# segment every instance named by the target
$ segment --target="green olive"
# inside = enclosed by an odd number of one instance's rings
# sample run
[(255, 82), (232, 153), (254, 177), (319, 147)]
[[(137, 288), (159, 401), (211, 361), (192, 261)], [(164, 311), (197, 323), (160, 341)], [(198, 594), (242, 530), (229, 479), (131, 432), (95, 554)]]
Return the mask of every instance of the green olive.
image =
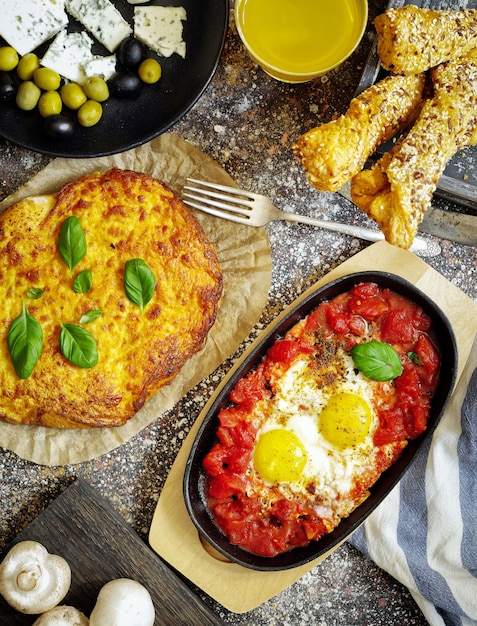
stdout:
[(32, 80), (34, 73), (40, 66), (39, 57), (34, 53), (26, 53), (19, 61), (16, 69), (18, 77), (22, 80)]
[(42, 117), (47, 117), (53, 115), (57, 115), (61, 113), (62, 107), (62, 102), (61, 97), (58, 91), (48, 91), (41, 94), (38, 103), (38, 108), (40, 113)]
[(152, 84), (156, 83), (160, 79), (162, 72), (161, 66), (157, 60), (153, 58), (147, 58), (143, 61), (142, 61), (138, 69), (138, 75), (142, 81), (148, 84)]
[(37, 106), (41, 93), (40, 88), (32, 81), (24, 81), (19, 85), (16, 97), (16, 103), (19, 108), (26, 111), (33, 110)]
[(0, 46), (0, 71), (10, 71), (14, 69), (17, 65), (19, 61), (18, 55), (15, 49), (9, 46)]
[(79, 109), (81, 105), (85, 103), (87, 99), (87, 97), (82, 87), (77, 83), (67, 83), (61, 87), (61, 91), (60, 92), (63, 103), (70, 109), (75, 110)]
[(101, 104), (94, 100), (88, 100), (78, 109), (78, 120), (80, 124), (84, 127), (89, 127), (93, 126), (98, 123), (102, 116), (103, 109)]
[(84, 92), (89, 99), (99, 102), (103, 102), (109, 98), (109, 89), (107, 84), (105, 80), (99, 76), (93, 76), (87, 78), (83, 85)]
[(33, 79), (36, 84), (40, 89), (49, 91), (49, 90), (53, 91), (58, 89), (60, 85), (61, 79), (60, 75), (52, 69), (45, 67), (41, 67), (34, 71)]

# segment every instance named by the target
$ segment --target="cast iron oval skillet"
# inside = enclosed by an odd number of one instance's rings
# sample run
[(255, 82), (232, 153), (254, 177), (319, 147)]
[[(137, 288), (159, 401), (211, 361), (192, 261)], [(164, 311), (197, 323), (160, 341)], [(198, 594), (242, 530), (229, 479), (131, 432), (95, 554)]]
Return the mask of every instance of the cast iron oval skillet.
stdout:
[[(335, 547), (354, 531), (381, 502), (402, 477), (423, 444), (429, 440), (448, 402), (454, 386), (457, 368), (457, 347), (454, 333), (446, 316), (432, 300), (410, 283), (398, 276), (382, 272), (361, 272), (338, 279), (312, 292), (292, 305), (277, 318), (255, 342), (224, 380), (203, 411), (204, 418), (192, 447), (186, 466), (183, 484), (184, 498), (189, 515), (200, 533), (207, 542), (233, 562), (255, 570), (274, 571), (289, 569), (305, 564), (324, 555)], [(256, 367), (272, 344), (299, 320), (308, 314), (322, 301), (329, 300), (359, 283), (371, 281), (385, 288), (389, 288), (419, 304), (432, 320), (434, 330), (433, 339), (437, 344), (442, 362), (439, 386), (432, 402), (427, 431), (409, 443), (399, 460), (388, 470), (382, 474), (371, 490), (371, 495), (331, 533), (303, 548), (297, 548), (273, 557), (257, 556), (231, 544), (222, 532), (217, 528), (206, 509), (203, 493), (206, 475), (201, 464), (205, 456), (215, 443), (219, 410), (228, 404), (229, 395), (237, 380)]]
[[(18, 146), (53, 156), (80, 158), (113, 154), (142, 145), (168, 129), (188, 112), (201, 96), (215, 72), (223, 47), (228, 24), (228, 0), (176, 0), (172, 2), (156, 0), (147, 4), (184, 6), (188, 18), (184, 23), (183, 36), (186, 43), (186, 54), (185, 59), (174, 53), (170, 58), (157, 57), (162, 67), (162, 78), (154, 85), (144, 85), (138, 97), (132, 100), (111, 98), (104, 103), (103, 119), (95, 127), (83, 128), (77, 122), (73, 137), (66, 139), (50, 139), (44, 133), (42, 127), (43, 120), (37, 110), (29, 112), (21, 111), (14, 103), (0, 103), (0, 135)], [(132, 25), (134, 7), (125, 0), (111, 0), (124, 16)], [(95, 54), (111, 54), (96, 41), (92, 49)], [(69, 31), (79, 31), (82, 27), (70, 16)], [(39, 49), (39, 55), (44, 53), (50, 42)], [(64, 113), (74, 117), (73, 113), (64, 108)]]

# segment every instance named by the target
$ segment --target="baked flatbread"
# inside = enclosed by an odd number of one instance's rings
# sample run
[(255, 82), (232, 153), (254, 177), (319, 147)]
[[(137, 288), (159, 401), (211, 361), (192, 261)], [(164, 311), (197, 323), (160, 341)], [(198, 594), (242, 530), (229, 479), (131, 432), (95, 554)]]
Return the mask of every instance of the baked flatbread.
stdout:
[[(215, 320), (222, 291), (222, 275), (215, 252), (198, 222), (172, 190), (153, 177), (130, 171), (113, 169), (102, 173), (94, 173), (67, 184), (57, 194), (26, 199), (6, 210), (0, 217), (0, 360), (0, 419), (11, 423), (40, 425), (61, 428), (92, 428), (123, 425), (156, 392), (174, 378), (186, 361), (203, 347), (207, 335)], [(13, 321), (21, 315), (23, 306), (40, 325), (43, 335), (42, 351), (32, 372), (26, 379), (17, 375), (8, 345), (9, 330)], [(88, 330), (97, 344), (98, 362), (90, 367), (79, 366), (67, 359), (60, 346), (61, 324), (71, 324)], [(151, 299), (142, 307), (132, 301), (125, 292), (124, 277), (126, 263), (134, 259), (144, 261), (156, 280)], [(71, 271), (60, 254), (59, 243), (60, 230), (70, 215), (79, 218), (87, 245), (86, 255)], [(91, 288), (86, 292), (75, 292), (73, 286), (78, 274), (86, 269), (92, 272)], [(81, 322), (81, 317), (93, 311), (102, 312), (93, 322)], [(31, 296), (31, 288), (38, 290), (37, 299)]]

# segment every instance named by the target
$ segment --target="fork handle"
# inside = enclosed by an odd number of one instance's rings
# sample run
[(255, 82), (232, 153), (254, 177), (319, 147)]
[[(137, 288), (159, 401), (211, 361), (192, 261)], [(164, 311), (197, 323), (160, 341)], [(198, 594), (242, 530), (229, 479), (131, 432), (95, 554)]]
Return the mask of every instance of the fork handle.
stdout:
[[(384, 236), (381, 231), (377, 231), (364, 227), (318, 219), (285, 211), (281, 211), (281, 218), (290, 222), (294, 222), (303, 223), (320, 227), (327, 230), (341, 233), (365, 240), (374, 242), (384, 240)], [(425, 241), (416, 236), (409, 250), (415, 252), (427, 250), (427, 245)]]

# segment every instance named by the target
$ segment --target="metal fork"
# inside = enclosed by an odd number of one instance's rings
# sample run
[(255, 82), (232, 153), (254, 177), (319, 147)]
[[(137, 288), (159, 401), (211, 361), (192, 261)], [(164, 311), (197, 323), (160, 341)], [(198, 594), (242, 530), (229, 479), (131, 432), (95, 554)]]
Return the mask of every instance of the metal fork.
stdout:
[[(268, 197), (257, 193), (245, 191), (237, 188), (188, 178), (187, 182), (196, 186), (185, 185), (183, 192), (184, 202), (188, 205), (203, 212), (238, 223), (250, 226), (261, 227), (272, 221), (279, 220), (303, 223), (373, 242), (383, 240), (384, 236), (380, 231), (358, 226), (318, 219), (281, 210), (274, 205)], [(414, 252), (421, 252), (426, 251), (427, 245), (425, 241), (416, 236), (410, 250)]]

